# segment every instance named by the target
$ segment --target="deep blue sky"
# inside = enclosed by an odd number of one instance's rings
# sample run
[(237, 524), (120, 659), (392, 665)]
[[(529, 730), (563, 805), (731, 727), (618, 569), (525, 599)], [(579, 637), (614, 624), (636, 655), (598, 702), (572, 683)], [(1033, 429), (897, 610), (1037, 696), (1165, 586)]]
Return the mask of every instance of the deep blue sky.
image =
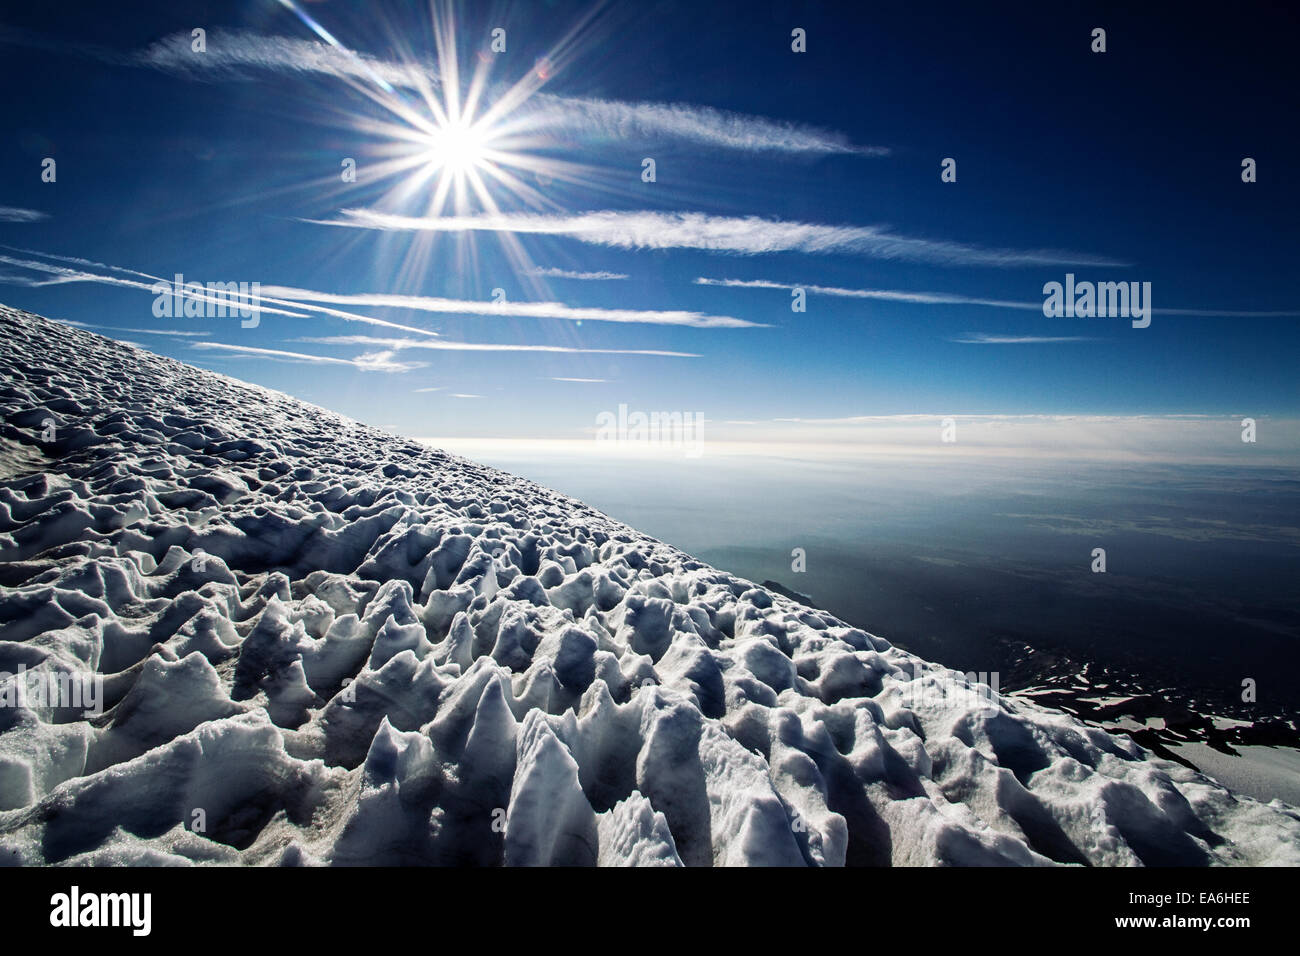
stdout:
[[(614, 3), (582, 28), (543, 93), (626, 105), (653, 102), (731, 111), (735, 130), (759, 120), (796, 124), (855, 147), (884, 147), (885, 156), (739, 148), (624, 124), (535, 135), (525, 151), (543, 159), (578, 159), (590, 168), (580, 184), (525, 174), (552, 218), (592, 210), (682, 212), (850, 227), (884, 226), (893, 235), (930, 242), (913, 262), (843, 250), (740, 255), (725, 250), (616, 248), (561, 236), (514, 236), (532, 267), (627, 274), (610, 282), (525, 276), (499, 233), (393, 233), (316, 224), (354, 208), (423, 215), (432, 185), (397, 195), (409, 173), (376, 182), (365, 175), (391, 145), (362, 123), (403, 124), (334, 75), (259, 64), (217, 70), (206, 61), (147, 65), (144, 50), (199, 26), (209, 31), (209, 56), (319, 39), (281, 3), (65, 3), (4, 11), (0, 79), (7, 91), (0, 206), (44, 214), (34, 222), (0, 222), (0, 244), (171, 277), (252, 282), (339, 294), (393, 293), (484, 300), (499, 286), (512, 304), (541, 299), (575, 307), (692, 311), (768, 324), (771, 328), (690, 328), (497, 315), (475, 316), (349, 305), (338, 308), (440, 333), (442, 341), (688, 352), (702, 357), (395, 350), (393, 361), (428, 363), (407, 371), (377, 371), (193, 347), (202, 342), (351, 360), (378, 347), (299, 341), (343, 335), (411, 336), (330, 318), (263, 317), (255, 330), (229, 320), (156, 320), (149, 292), (84, 281), (33, 287), (51, 274), (0, 261), (0, 301), (88, 325), (153, 350), (283, 390), (411, 435), (581, 436), (598, 412), (618, 406), (699, 411), (715, 421), (909, 414), (1294, 415), (1300, 408), (1295, 381), (1300, 318), (1161, 314), (1160, 310), (1300, 311), (1294, 289), (1300, 253), (1295, 14), (1248, 6), (1132, 11), (1127, 4), (949, 5)], [(1043, 284), (1072, 272), (1082, 279), (1151, 281), (1156, 314), (1147, 330), (1120, 319), (1047, 319), (1039, 312), (960, 304), (928, 305), (810, 295), (807, 313), (792, 314), (786, 290), (698, 286), (696, 277), (931, 293), (1041, 304)], [(489, 100), (530, 71), (592, 9), (588, 3), (471, 4), (455, 22), (462, 61), (472, 62), (495, 26), (507, 28), (507, 53), (490, 56)], [(301, 5), (343, 45), (375, 58), (437, 68), (427, 4), (329, 2)], [(1084, 263), (989, 265), (947, 255), (935, 242), (983, 250), (1057, 250)], [(970, 344), (981, 336), (1087, 339), (1044, 343)], [(361, 182), (339, 182), (341, 158), (357, 158)], [(530, 211), (520, 197), (493, 192), (502, 212)], [(958, 159), (958, 183), (940, 183), (942, 158)], [(1108, 52), (1090, 53), (1090, 30), (1106, 27)], [(791, 28), (807, 29), (808, 53), (790, 52)], [(1240, 161), (1257, 159), (1258, 183), (1241, 183)], [(57, 183), (40, 182), (43, 157), (58, 160)], [(656, 158), (658, 182), (640, 182), (644, 156)], [(202, 331), (201, 336), (163, 336), (147, 330)], [(11, 260), (53, 261), (6, 248)], [(421, 110), (410, 88), (397, 96)]]

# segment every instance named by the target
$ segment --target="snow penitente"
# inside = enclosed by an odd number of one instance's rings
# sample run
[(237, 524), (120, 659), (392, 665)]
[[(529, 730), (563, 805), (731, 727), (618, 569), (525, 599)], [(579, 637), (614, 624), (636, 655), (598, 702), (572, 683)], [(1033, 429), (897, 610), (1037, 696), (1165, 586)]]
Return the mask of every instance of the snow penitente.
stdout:
[(104, 716), (60, 715), (30, 703), (6, 710), (0, 738), (0, 857), (18, 863), (797, 865), (892, 864), (1300, 864), (1300, 822), (1291, 807), (1257, 802), (1064, 713), (1007, 697), (818, 610), (714, 568), (550, 489), (357, 423), (312, 405), (23, 312), (0, 308), (0, 411), (6, 477), (0, 484), (0, 670), (103, 676)]

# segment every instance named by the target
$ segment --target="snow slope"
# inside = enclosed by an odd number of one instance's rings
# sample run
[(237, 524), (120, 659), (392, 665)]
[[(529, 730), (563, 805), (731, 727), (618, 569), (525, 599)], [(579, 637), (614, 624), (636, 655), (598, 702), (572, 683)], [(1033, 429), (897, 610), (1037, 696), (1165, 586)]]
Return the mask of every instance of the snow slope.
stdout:
[(27, 864), (979, 864), (1300, 864), (1300, 812), (1276, 802), (1266, 806), (1055, 710), (980, 694), (957, 673), (925, 662), (839, 620), (705, 565), (578, 502), (524, 480), (399, 439), (299, 401), (31, 315), (0, 307), (0, 693), (19, 682), (103, 690), (100, 716), (38, 695), (0, 708), (0, 861)]

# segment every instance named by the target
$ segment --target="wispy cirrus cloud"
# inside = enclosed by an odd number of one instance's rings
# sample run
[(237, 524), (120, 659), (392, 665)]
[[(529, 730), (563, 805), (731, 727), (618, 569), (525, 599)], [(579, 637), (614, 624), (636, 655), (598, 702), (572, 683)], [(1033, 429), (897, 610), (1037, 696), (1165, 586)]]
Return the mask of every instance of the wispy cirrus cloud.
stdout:
[(944, 240), (933, 240), (897, 235), (877, 226), (841, 226), (768, 219), (756, 216), (731, 217), (692, 212), (626, 211), (605, 210), (574, 213), (514, 213), (467, 216), (412, 217), (369, 209), (343, 209), (336, 220), (307, 220), (317, 224), (385, 231), (462, 232), (484, 231), (569, 237), (588, 244), (627, 249), (663, 249), (684, 248), (747, 255), (787, 252), (859, 255), (878, 259), (920, 262), (954, 266), (1017, 267), (1083, 265), (1118, 267), (1125, 265), (1117, 261), (1069, 251), (986, 248)]
[[(550, 132), (567, 132), (594, 139), (678, 140), (715, 148), (755, 152), (826, 155), (886, 156), (890, 151), (887, 147), (854, 145), (842, 134), (808, 125), (681, 103), (636, 102), (535, 92), (522, 107), (531, 126)], [(442, 81), (435, 63), (391, 60), (319, 41), (241, 31), (212, 30), (206, 37), (207, 50), (201, 57), (193, 54), (189, 32), (171, 35), (134, 54), (134, 63), (197, 79), (250, 79), (263, 72), (331, 76), (351, 82), (373, 81), (391, 87), (417, 90), (438, 87)]]
[[(37, 273), (44, 277), (39, 279), (25, 276), (0, 277), (1, 282), (35, 288), (68, 283), (88, 282), (153, 292), (156, 282), (164, 281), (138, 272), (145, 280), (132, 278), (126, 275), (113, 275), (88, 271), (36, 260), (30, 260), (0, 255), (0, 263), (26, 269)], [(185, 292), (185, 297), (198, 301), (224, 305), (227, 300), (197, 292)], [(260, 310), (268, 313), (300, 318), (306, 317), (305, 313), (281, 310), (273, 307), (261, 306)], [(131, 270), (117, 270), (128, 274)]]
[(534, 277), (572, 279), (574, 280), (593, 281), (626, 280), (630, 276), (626, 274), (605, 271), (583, 272), (550, 267), (537, 267), (526, 270), (526, 274)]
[(352, 364), (363, 371), (395, 372), (400, 373), (420, 368), (427, 367), (429, 363), (420, 361), (397, 361), (394, 357), (396, 353), (393, 349), (360, 354), (352, 360)]
[(170, 35), (135, 53), (131, 60), (137, 64), (196, 79), (253, 79), (258, 73), (323, 74), (343, 79), (366, 80), (377, 78), (394, 87), (415, 89), (439, 83), (437, 73), (432, 67), (388, 61), (356, 51), (334, 47), (318, 41), (244, 31), (211, 30), (206, 37), (206, 50), (202, 56), (193, 53), (191, 35), (187, 32)]
[(597, 378), (561, 377), (551, 377), (551, 381), (574, 383), (585, 383), (589, 384), (606, 383), (608, 379)]
[(613, 309), (569, 306), (558, 302), (525, 302), (466, 300), (382, 293), (340, 294), (281, 286), (262, 286), (262, 295), (294, 303), (326, 303), (342, 305), (396, 308), (441, 314), (470, 315), (485, 317), (519, 317), (633, 324), (647, 324), (681, 326), (697, 328), (751, 328), (766, 327), (761, 324), (739, 318), (679, 310)]
[[(494, 314), (611, 322), (643, 322), (711, 328), (758, 326), (743, 320), (692, 312), (589, 309), (569, 307), (559, 303), (498, 303), (383, 294), (346, 296), (287, 287), (262, 286), (258, 300), (260, 312), (307, 319), (313, 312), (417, 335), (422, 338), (379, 338), (367, 336), (339, 336), (297, 341), (336, 345), (374, 346), (376, 350), (348, 359), (217, 343), (195, 343), (191, 346), (277, 360), (351, 366), (369, 371), (401, 372), (421, 367), (426, 363), (397, 362), (392, 356), (397, 350), (413, 348), (459, 351), (640, 355), (666, 357), (701, 357), (696, 353), (663, 350), (601, 349), (564, 346), (454, 342), (439, 340), (437, 333), (317, 304), (356, 304), (441, 313), (488, 315)], [(153, 292), (158, 282), (165, 281), (148, 274), (79, 258), (32, 252), (67, 264), (0, 255), (0, 263), (26, 269), (44, 277), (38, 284), (70, 282), (91, 282)], [(196, 292), (188, 297), (216, 303), (224, 301)], [(141, 334), (160, 333), (154, 329), (137, 329)], [(276, 303), (290, 308), (279, 308), (265, 303)]]
[(49, 218), (48, 214), (39, 211), (16, 207), (0, 206), (0, 222), (7, 223), (29, 223), (44, 220)]
[[(164, 287), (170, 288), (173, 281), (139, 271), (79, 258), (29, 250), (16, 250), (29, 255), (40, 256), (53, 262), (0, 255), (0, 264), (14, 266), (35, 273), (36, 277), (17, 275), (0, 277), (0, 283), (37, 287), (77, 282), (87, 282), (140, 290), (156, 295)], [(306, 302), (299, 304), (273, 297), (268, 286), (249, 298), (259, 313), (304, 319), (312, 313), (413, 334), (437, 336), (433, 331)], [(229, 304), (225, 298), (212, 295), (186, 283), (178, 290), (183, 299), (222, 305)]]
[[(303, 318), (312, 313), (412, 334), (436, 337), (437, 332), (336, 308), (343, 305), (377, 308), (394, 308), (437, 314), (473, 315), (484, 317), (519, 317), (632, 324), (648, 324), (703, 328), (765, 328), (764, 324), (734, 317), (681, 310), (612, 309), (570, 306), (556, 302), (525, 302), (465, 300), (383, 293), (342, 294), (262, 283), (255, 298), (261, 313)], [(0, 283), (37, 287), (70, 282), (92, 282), (153, 292), (159, 283), (172, 281), (143, 272), (84, 259), (27, 250), (18, 250), (63, 264), (0, 255), (0, 263), (35, 272), (37, 278), (15, 275), (0, 275)], [(186, 290), (185, 297), (217, 303), (222, 300)]]
[(205, 331), (190, 331), (153, 328), (127, 328), (97, 325), (83, 325), (89, 329), (97, 329), (107, 331), (123, 332), (133, 334), (154, 335), (170, 337), (206, 337), (212, 333)]
[(974, 297), (950, 293), (873, 289), (855, 289), (805, 284), (786, 283), (769, 280), (720, 279), (699, 277), (694, 280), (696, 285), (736, 288), (792, 291), (797, 288), (803, 288), (807, 293), (843, 298), (875, 300), (928, 305), (972, 305), (1035, 311), (1042, 311), (1042, 302), (1022, 302)]
[[(765, 279), (747, 280), (743, 279), (696, 277), (694, 285), (750, 289), (767, 289), (789, 291), (800, 288), (811, 294), (842, 298), (876, 300), (925, 305), (967, 305), (1040, 312), (1043, 308), (1043, 301), (1017, 301), (968, 296), (943, 292), (845, 288), (783, 282)], [(1267, 318), (1278, 317), (1300, 317), (1300, 310), (1252, 310), (1167, 308), (1152, 308), (1153, 314), (1170, 316)]]
[(963, 344), (1009, 345), (1026, 344), (1047, 344), (1070, 343), (1093, 341), (1092, 337), (1076, 336), (1043, 336), (1021, 335), (1001, 335), (978, 333), (971, 333), (964, 337), (950, 339), (951, 342)]
[(295, 339), (297, 343), (330, 345), (373, 346), (394, 350), (413, 349), (444, 351), (515, 352), (534, 352), (572, 354), (598, 354), (631, 355), (685, 358), (698, 358), (703, 356), (696, 353), (662, 350), (612, 349), (546, 345), (453, 342), (442, 339), (433, 340), (384, 338), (358, 335), (306, 337)]
[(854, 145), (838, 133), (805, 125), (681, 103), (634, 102), (541, 94), (534, 96), (544, 126), (603, 137), (615, 134), (621, 139), (675, 139), (707, 146), (751, 152), (776, 152), (833, 155), (885, 156), (891, 152), (887, 147)]
[(393, 360), (393, 350), (365, 353), (352, 359), (345, 359), (291, 351), (213, 342), (192, 343), (191, 348), (233, 353), (255, 358), (296, 363), (349, 366), (364, 371), (402, 373), (424, 367), (429, 363), (414, 361), (400, 362)]

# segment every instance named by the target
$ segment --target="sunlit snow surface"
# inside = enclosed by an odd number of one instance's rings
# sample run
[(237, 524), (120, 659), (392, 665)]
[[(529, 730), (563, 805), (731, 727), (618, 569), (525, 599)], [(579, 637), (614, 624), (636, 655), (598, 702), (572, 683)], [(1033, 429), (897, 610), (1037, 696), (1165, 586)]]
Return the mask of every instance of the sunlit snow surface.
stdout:
[(926, 663), (881, 639), (711, 567), (546, 488), (360, 425), (316, 407), (27, 314), (0, 308), (0, 670), (29, 682), (103, 679), (103, 716), (34, 701), (0, 708), (0, 860), (11, 863), (480, 864), (1300, 864), (1300, 812), (1236, 795), (1181, 766), (1149, 758), (1133, 743), (1024, 701), (986, 701), (955, 672)]

